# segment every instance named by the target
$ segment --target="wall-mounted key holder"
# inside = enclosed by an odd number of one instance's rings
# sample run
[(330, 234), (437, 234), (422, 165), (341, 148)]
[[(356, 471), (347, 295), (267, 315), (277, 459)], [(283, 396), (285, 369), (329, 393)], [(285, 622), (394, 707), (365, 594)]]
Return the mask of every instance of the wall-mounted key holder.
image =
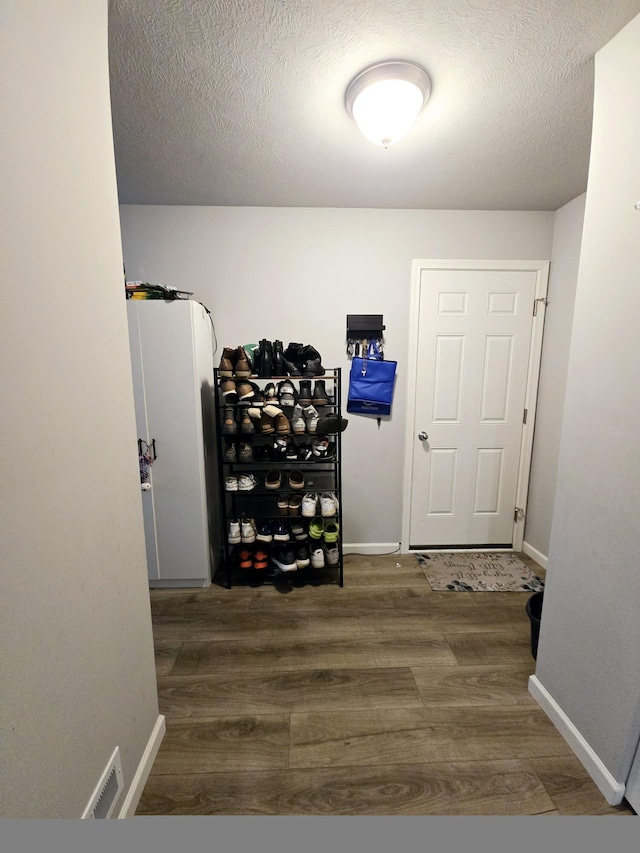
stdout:
[(383, 315), (371, 314), (358, 314), (354, 315), (347, 315), (346, 321), (347, 335), (347, 339), (380, 338), (385, 328), (383, 324)]
[(349, 357), (360, 356), (367, 350), (369, 340), (375, 341), (382, 352), (383, 345), (383, 332), (386, 327), (383, 323), (383, 315), (373, 314), (353, 314), (346, 317), (347, 353)]

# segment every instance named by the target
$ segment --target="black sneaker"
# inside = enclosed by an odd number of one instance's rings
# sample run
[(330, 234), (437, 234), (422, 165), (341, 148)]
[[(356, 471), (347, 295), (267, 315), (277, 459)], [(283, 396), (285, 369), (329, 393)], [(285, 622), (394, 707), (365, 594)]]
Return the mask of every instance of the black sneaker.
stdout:
[(289, 530), (286, 524), (283, 521), (279, 520), (274, 522), (273, 529), (273, 535), (274, 541), (279, 542), (286, 542), (290, 541), (291, 537)]
[(261, 463), (270, 462), (271, 460), (271, 449), (269, 445), (263, 444), (261, 445), (256, 445), (253, 449), (254, 460)]
[(291, 523), (291, 534), (294, 540), (298, 542), (305, 541), (308, 537), (308, 523), (305, 519), (299, 518), (292, 522)]
[(272, 550), (271, 558), (274, 564), (283, 572), (289, 572), (296, 571), (298, 567), (295, 554), (291, 548), (285, 546), (281, 546)]
[(298, 569), (304, 568), (310, 565), (310, 560), (308, 548), (305, 544), (301, 544), (296, 547), (295, 552), (295, 562)]
[(310, 444), (304, 444), (299, 447), (297, 457), (299, 461), (307, 461), (313, 458), (313, 452)]
[(298, 456), (299, 448), (292, 442), (290, 442), (287, 447), (285, 456), (286, 460), (291, 461), (298, 461)]
[(268, 521), (263, 521), (258, 524), (256, 536), (256, 541), (267, 542), (272, 542), (273, 538), (273, 531), (271, 525)]
[(272, 459), (276, 460), (284, 460), (290, 445), (290, 439), (284, 436), (280, 436), (274, 439), (272, 447)]
[(238, 460), (237, 450), (235, 444), (231, 442), (227, 442), (227, 447), (223, 457), (223, 461), (227, 463), (236, 463)]

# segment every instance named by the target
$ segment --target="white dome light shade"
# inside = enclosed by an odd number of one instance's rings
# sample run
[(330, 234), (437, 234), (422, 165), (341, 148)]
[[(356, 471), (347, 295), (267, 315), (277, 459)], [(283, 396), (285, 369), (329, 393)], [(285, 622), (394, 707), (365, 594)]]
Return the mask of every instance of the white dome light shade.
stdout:
[(356, 77), (348, 87), (345, 100), (347, 109), (354, 119), (363, 135), (373, 143), (386, 148), (399, 140), (408, 133), (429, 97), (431, 90), (430, 80), (426, 72), (419, 66), (404, 62), (388, 62), (371, 66)]

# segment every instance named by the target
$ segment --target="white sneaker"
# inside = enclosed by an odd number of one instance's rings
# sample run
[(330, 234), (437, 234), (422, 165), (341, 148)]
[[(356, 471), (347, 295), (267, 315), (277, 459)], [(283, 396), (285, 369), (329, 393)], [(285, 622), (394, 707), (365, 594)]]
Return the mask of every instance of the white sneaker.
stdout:
[(319, 546), (317, 546), (312, 548), (310, 556), (310, 560), (312, 568), (323, 568), (325, 564), (325, 560), (323, 548)]
[(292, 430), (294, 434), (304, 434), (306, 430), (306, 423), (303, 414), (303, 408), (297, 403), (294, 408), (294, 412), (291, 421)]
[(321, 508), (321, 517), (332, 517), (336, 515), (338, 507), (338, 501), (336, 496), (331, 493), (323, 493), (320, 498)]
[(225, 482), (225, 491), (238, 491), (238, 478), (235, 476), (227, 476)]
[(249, 473), (245, 473), (240, 476), (237, 487), (239, 491), (240, 490), (246, 491), (251, 490), (255, 488), (257, 484), (257, 480), (254, 475)]
[(312, 404), (303, 409), (304, 416), (306, 421), (307, 431), (311, 434), (316, 432), (319, 416), (318, 412)]
[(301, 515), (304, 517), (308, 517), (312, 518), (316, 515), (316, 511), (318, 499), (318, 495), (313, 493), (308, 493), (302, 498), (301, 507)]
[(241, 541), (244, 543), (251, 543), (255, 542), (256, 536), (256, 528), (254, 520), (251, 518), (244, 518), (241, 522)]
[(229, 524), (229, 529), (228, 540), (229, 544), (239, 544), (241, 541), (241, 534), (239, 521), (236, 519), (232, 519)]
[(331, 546), (325, 546), (324, 553), (325, 561), (327, 566), (334, 566), (338, 565), (339, 561), (339, 551), (337, 546), (329, 547)]

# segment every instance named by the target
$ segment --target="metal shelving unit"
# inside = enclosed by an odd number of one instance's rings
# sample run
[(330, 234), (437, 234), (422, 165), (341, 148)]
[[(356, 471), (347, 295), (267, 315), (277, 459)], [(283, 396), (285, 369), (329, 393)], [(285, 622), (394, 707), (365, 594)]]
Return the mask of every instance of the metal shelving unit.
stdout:
[[(297, 494), (301, 497), (310, 492), (320, 494), (327, 492), (335, 494), (338, 500), (337, 514), (329, 519), (338, 523), (338, 565), (321, 568), (307, 567), (297, 569), (295, 575), (310, 579), (314, 576), (333, 577), (333, 581), (343, 587), (342, 515), (341, 462), (341, 430), (326, 435), (333, 446), (330, 458), (312, 456), (309, 460), (287, 459), (275, 455), (264, 461), (224, 461), (228, 442), (251, 444), (255, 457), (263, 447), (272, 448), (275, 439), (285, 437), (296, 447), (311, 443), (317, 434), (307, 432), (296, 435), (292, 430), (287, 434), (260, 432), (256, 424), (256, 433), (243, 433), (237, 423), (237, 434), (227, 435), (223, 431), (225, 409), (230, 406), (236, 416), (240, 409), (264, 407), (264, 402), (237, 402), (230, 405), (223, 397), (219, 372), (217, 368), (214, 372), (216, 392), (217, 441), (223, 552), (222, 570), (225, 574), (227, 588), (231, 588), (233, 572), (240, 571), (238, 556), (244, 548), (262, 546), (260, 542), (251, 544), (229, 544), (229, 526), (232, 521), (252, 518), (258, 523), (262, 521), (276, 522), (313, 521), (298, 514), (283, 516), (278, 507), (278, 497)], [(301, 381), (309, 381), (313, 387), (316, 380), (324, 380), (329, 404), (313, 403), (320, 416), (335, 412), (339, 424), (341, 417), (341, 369), (336, 367), (317, 377), (285, 376), (264, 378), (252, 376), (249, 380), (236, 381), (253, 383), (262, 391), (272, 382), (276, 387), (286, 379), (293, 384), (297, 396)], [(259, 484), (249, 491), (227, 491), (225, 485), (227, 477), (234, 475), (239, 477), (243, 473), (252, 473)], [(244, 574), (272, 580), (277, 576), (277, 568), (270, 559), (267, 569), (243, 569)], [(275, 469), (281, 472), (282, 482), (278, 489), (265, 488), (265, 476)], [(303, 473), (305, 488), (292, 490), (288, 480), (290, 472), (296, 470)], [(281, 409), (291, 424), (294, 408), (273, 402)], [(309, 549), (318, 540), (307, 538), (303, 541)], [(264, 544), (264, 549), (269, 552), (280, 543)]]

